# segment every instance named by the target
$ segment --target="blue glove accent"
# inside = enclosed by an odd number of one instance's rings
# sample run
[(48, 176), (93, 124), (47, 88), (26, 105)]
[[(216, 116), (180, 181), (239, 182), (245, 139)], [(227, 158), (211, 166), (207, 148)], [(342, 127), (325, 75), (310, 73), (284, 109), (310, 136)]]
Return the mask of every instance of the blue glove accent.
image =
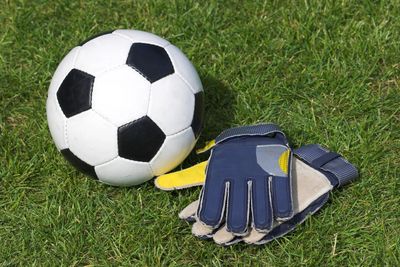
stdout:
[(311, 145), (306, 145), (295, 150), (294, 149), (294, 154), (308, 164), (324, 173), (328, 177), (331, 182), (333, 186), (337, 186), (339, 187), (352, 181), (358, 176), (358, 172), (354, 165), (351, 164), (337, 153), (330, 152), (324, 148), (317, 144), (309, 144)]
[(277, 133), (281, 134), (286, 140), (286, 138), (284, 134), (281, 130), (279, 126), (275, 124), (257, 124), (259, 125), (243, 126), (228, 129), (223, 131), (220, 135), (217, 136), (215, 140), (217, 144), (222, 142), (228, 139), (241, 136), (264, 136), (271, 135), (271, 136)]
[(239, 235), (246, 233), (251, 219), (251, 223), (258, 231), (267, 231), (271, 229), (274, 219), (285, 220), (293, 217), (293, 208), (291, 190), (291, 154), (286, 137), (276, 125), (263, 124), (252, 126), (234, 128), (225, 131), (216, 138), (216, 143), (211, 152), (207, 167), (205, 184), (202, 191), (199, 208), (197, 214), (200, 221), (209, 226), (216, 228), (220, 226), (222, 222), (226, 221), (228, 231)]

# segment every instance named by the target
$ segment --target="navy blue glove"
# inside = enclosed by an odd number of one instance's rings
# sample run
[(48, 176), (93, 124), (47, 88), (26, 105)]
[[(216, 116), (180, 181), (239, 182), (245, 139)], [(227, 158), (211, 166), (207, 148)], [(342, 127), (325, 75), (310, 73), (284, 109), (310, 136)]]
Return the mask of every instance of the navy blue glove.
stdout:
[(266, 232), (271, 230), (274, 221), (284, 221), (290, 219), (293, 215), (293, 209), (291, 183), (291, 165), (292, 155), (287, 139), (277, 125), (269, 124), (263, 124), (229, 129), (225, 131), (216, 138), (215, 146), (212, 148), (206, 171), (206, 178), (200, 199), (197, 213), (198, 221), (214, 230), (226, 222), (227, 230), (235, 235), (246, 235), (249, 226), (260, 232)]
[[(226, 164), (221, 173), (224, 175), (228, 173), (237, 179), (219, 179), (220, 174), (205, 183), (209, 187), (207, 194), (203, 193), (200, 200), (196, 200), (183, 209), (178, 216), (182, 219), (194, 223), (192, 227), (192, 234), (202, 238), (211, 238), (219, 245), (230, 245), (241, 241), (251, 244), (263, 244), (288, 233), (294, 229), (312, 214), (321, 209), (328, 199), (330, 193), (334, 188), (342, 186), (352, 181), (358, 177), (357, 168), (340, 155), (313, 143), (293, 150), (294, 158), (289, 158), (291, 163), (289, 186), (292, 192), (290, 196), (293, 200), (292, 206), (293, 217), (285, 221), (273, 214), (275, 219), (271, 230), (260, 229), (260, 225), (255, 218), (266, 218), (266, 216), (258, 213), (266, 212), (278, 214), (286, 209), (286, 202), (278, 203), (277, 207), (282, 207), (282, 210), (274, 207), (272, 200), (274, 200), (273, 194), (278, 191), (270, 190), (270, 200), (262, 203), (268, 203), (265, 210), (255, 207), (254, 202), (260, 208), (258, 195), (253, 199), (259, 188), (254, 186), (254, 178), (246, 180), (247, 190), (242, 191), (239, 197), (243, 202), (231, 202), (232, 193), (238, 193), (232, 190), (232, 184), (243, 179), (238, 178), (245, 174), (241, 171), (247, 167), (240, 165), (252, 158), (246, 158), (234, 166), (230, 166), (228, 161), (224, 163), (215, 158), (218, 154), (214, 152), (210, 159), (216, 162), (219, 170), (219, 164)], [(206, 172), (207, 160), (187, 169), (156, 178), (156, 186), (164, 190), (174, 190), (203, 184), (206, 179), (210, 179), (210, 169)], [(248, 227), (251, 228), (248, 234), (239, 235), (228, 228), (229, 213), (243, 215), (245, 219), (250, 219)], [(259, 167), (264, 165), (262, 173), (267, 169), (269, 173), (273, 173), (272, 166), (265, 165), (265, 162), (276, 162), (276, 156), (266, 156), (257, 152), (264, 151), (265, 144), (257, 144), (256, 155), (258, 166), (250, 165), (259, 171)], [(257, 137), (253, 140), (259, 140), (259, 135), (244, 135), (244, 140), (236, 141), (232, 139), (233, 152), (241, 149), (237, 147), (237, 143), (246, 142), (250, 136)], [(226, 148), (217, 156), (228, 159), (241, 157), (232, 152), (225, 155)], [(247, 212), (250, 208), (250, 216), (242, 211), (238, 214), (232, 210), (238, 207), (233, 205), (238, 204), (241, 210), (247, 207)], [(207, 223), (199, 219), (200, 214), (212, 214), (214, 221), (206, 217)], [(232, 133), (229, 129), (227, 136), (240, 136), (244, 133)], [(218, 138), (217, 145), (225, 142), (225, 138)], [(280, 154), (273, 150), (265, 150), (265, 153)], [(278, 160), (278, 165), (284, 166), (285, 160)], [(252, 147), (254, 143), (252, 138), (247, 148)], [(251, 149), (243, 149), (246, 153), (252, 154)], [(268, 158), (268, 160), (259, 160), (260, 155)], [(272, 181), (277, 180), (286, 181), (280, 178), (273, 177)], [(243, 220), (242, 216), (237, 216), (240, 224)], [(213, 199), (213, 192), (220, 195)], [(282, 140), (282, 134), (274, 137)], [(204, 207), (199, 209), (200, 202)], [(266, 135), (272, 139), (274, 135)], [(213, 146), (211, 142), (207, 147)], [(286, 158), (280, 155), (280, 159)], [(286, 188), (282, 186), (277, 189)], [(282, 196), (286, 195), (284, 190)], [(269, 132), (267, 130), (260, 133)]]
[[(284, 221), (274, 221), (273, 229), (268, 232), (260, 232), (253, 228), (249, 232), (247, 236), (236, 236), (228, 231), (226, 226), (214, 230), (212, 234), (207, 235), (208, 239), (212, 237), (217, 244), (226, 245), (230, 245), (242, 241), (251, 244), (264, 244), (270, 241), (286, 234), (293, 230), (306, 219), (323, 207), (329, 198), (329, 194), (335, 187), (339, 187), (352, 181), (358, 177), (358, 172), (355, 166), (350, 163), (340, 155), (324, 148), (319, 145), (314, 144), (301, 147), (293, 151), (292, 170), (293, 207), (294, 215), (290, 220)], [(201, 232), (204, 228), (195, 223), (194, 228), (194, 233)], [(190, 210), (185, 210), (186, 214), (190, 215)]]

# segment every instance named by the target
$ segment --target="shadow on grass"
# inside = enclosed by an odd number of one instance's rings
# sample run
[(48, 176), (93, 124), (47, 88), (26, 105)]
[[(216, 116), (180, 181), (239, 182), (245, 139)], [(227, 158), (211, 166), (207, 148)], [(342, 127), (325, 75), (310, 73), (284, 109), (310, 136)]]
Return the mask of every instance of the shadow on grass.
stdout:
[[(206, 142), (213, 139), (225, 129), (231, 127), (234, 121), (234, 114), (235, 98), (234, 94), (230, 88), (220, 81), (212, 76), (208, 75), (202, 78), (205, 95), (205, 111), (203, 129), (196, 146), (196, 148), (203, 147)], [(194, 149), (184, 162), (177, 169), (189, 167), (201, 161), (207, 160), (209, 153), (197, 155)]]

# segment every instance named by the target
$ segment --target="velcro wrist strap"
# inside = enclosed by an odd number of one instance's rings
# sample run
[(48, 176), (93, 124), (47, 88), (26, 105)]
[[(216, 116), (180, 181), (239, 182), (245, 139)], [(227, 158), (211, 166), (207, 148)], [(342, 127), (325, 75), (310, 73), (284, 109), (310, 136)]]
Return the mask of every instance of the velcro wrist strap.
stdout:
[(307, 145), (294, 150), (293, 153), (298, 157), (313, 167), (324, 171), (333, 174), (336, 180), (338, 187), (348, 183), (358, 177), (358, 172), (355, 166), (350, 163), (340, 155), (334, 152), (331, 152), (317, 144), (310, 144), (312, 145)]
[(224, 131), (219, 135), (217, 137), (215, 140), (217, 144), (231, 138), (243, 136), (262, 136), (271, 135), (277, 133), (279, 133), (285, 136), (278, 125), (274, 124), (257, 124), (259, 125), (245, 126), (237, 127), (228, 129)]

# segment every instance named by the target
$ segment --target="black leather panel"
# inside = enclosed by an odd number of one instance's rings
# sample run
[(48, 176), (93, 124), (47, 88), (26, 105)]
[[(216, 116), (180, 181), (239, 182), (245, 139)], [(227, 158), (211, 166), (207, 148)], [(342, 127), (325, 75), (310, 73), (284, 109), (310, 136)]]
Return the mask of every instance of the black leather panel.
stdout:
[(203, 124), (204, 112), (204, 92), (202, 91), (195, 94), (195, 103), (194, 114), (193, 119), (191, 125), (192, 128), (196, 138), (200, 135), (202, 128)]
[(134, 43), (131, 47), (127, 60), (126, 64), (138, 71), (139, 73), (152, 83), (175, 72), (171, 61), (166, 51), (161, 47), (155, 45), (143, 43)]
[(119, 127), (118, 132), (118, 144), (119, 156), (128, 159), (144, 162), (149, 162), (156, 154), (159, 150), (165, 140), (166, 136), (163, 132), (147, 115), (137, 120)]
[(94, 166), (92, 166), (83, 161), (76, 156), (68, 149), (62, 149), (61, 152), (65, 159), (71, 163), (74, 167), (85, 174), (89, 175), (90, 176), (95, 179), (99, 179), (98, 178), (95, 172)]
[(91, 100), (92, 90), (95, 77), (77, 69), (72, 69), (68, 74), (62, 83), (57, 93), (57, 98), (64, 115), (68, 118), (75, 115), (87, 110), (91, 108)]

